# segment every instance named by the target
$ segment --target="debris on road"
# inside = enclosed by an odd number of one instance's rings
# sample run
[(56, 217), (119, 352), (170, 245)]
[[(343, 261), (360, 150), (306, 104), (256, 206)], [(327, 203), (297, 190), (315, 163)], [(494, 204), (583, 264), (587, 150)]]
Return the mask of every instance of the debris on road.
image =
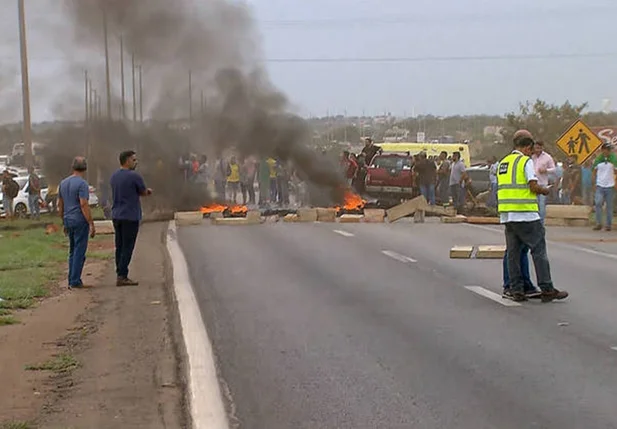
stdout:
[(203, 214), (199, 210), (194, 212), (176, 212), (174, 216), (177, 225), (180, 226), (198, 225), (202, 224), (203, 220)]
[(457, 215), (453, 217), (449, 217), (447, 216), (441, 217), (441, 221), (442, 223), (451, 224), (466, 223), (467, 221), (467, 217), (463, 215)]
[(317, 220), (317, 209), (311, 208), (300, 208), (302, 209), (298, 209), (297, 214), (299, 223), (300, 222), (316, 222)]
[(577, 219), (589, 221), (589, 218), (592, 212), (592, 208), (590, 206), (564, 205), (550, 205), (550, 204), (546, 206), (546, 219)]
[(337, 213), (337, 208), (318, 208), (316, 209), (317, 217), (317, 221), (322, 222), (334, 222), (336, 221)]
[(450, 258), (453, 259), (469, 259), (474, 251), (474, 247), (472, 246), (455, 246), (451, 248), (450, 253)]
[(427, 201), (424, 196), (419, 196), (411, 200), (405, 202), (397, 206), (390, 208), (387, 212), (388, 222), (394, 222), (404, 217), (412, 215), (419, 210), (425, 210), (428, 206)]
[(340, 223), (359, 223), (363, 221), (364, 217), (364, 215), (345, 214), (340, 217), (339, 220)]
[(363, 212), (364, 216), (364, 222), (367, 223), (382, 223), (384, 222), (385, 214), (385, 210), (383, 209), (369, 209), (365, 208)]
[(495, 225), (499, 225), (500, 223), (500, 219), (496, 217), (466, 217), (466, 222), (470, 224), (482, 224)]
[(478, 246), (476, 255), (476, 259), (503, 259), (505, 255), (506, 251), (506, 245), (484, 245), (482, 246)]

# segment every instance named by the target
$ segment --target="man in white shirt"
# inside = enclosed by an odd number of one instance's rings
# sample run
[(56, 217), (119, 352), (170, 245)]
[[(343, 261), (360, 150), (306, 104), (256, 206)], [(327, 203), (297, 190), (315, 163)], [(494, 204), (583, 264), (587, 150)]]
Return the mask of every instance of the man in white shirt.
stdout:
[(604, 202), (606, 205), (606, 231), (611, 231), (612, 227), (613, 203), (615, 188), (615, 171), (617, 167), (617, 157), (612, 151), (612, 145), (609, 143), (604, 143), (601, 149), (601, 153), (594, 162), (592, 176), (592, 183), (595, 183), (595, 207), (596, 223), (594, 230), (602, 230), (602, 213)]
[[(538, 185), (548, 188), (550, 175), (555, 173), (556, 169), (555, 163), (551, 155), (544, 151), (544, 143), (541, 141), (536, 141), (534, 147), (534, 152), (532, 156), (536, 176), (538, 180)], [(546, 195), (538, 195), (539, 214), (542, 221), (544, 221), (546, 213), (547, 197)]]

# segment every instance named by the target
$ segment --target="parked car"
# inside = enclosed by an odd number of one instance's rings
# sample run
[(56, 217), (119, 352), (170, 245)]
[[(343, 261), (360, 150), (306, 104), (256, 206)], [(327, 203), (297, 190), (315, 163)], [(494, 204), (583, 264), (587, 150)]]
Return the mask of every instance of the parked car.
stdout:
[(375, 197), (386, 197), (411, 198), (413, 195), (413, 179), (412, 170), (413, 160), (411, 156), (405, 154), (383, 153), (375, 156), (370, 164), (367, 168), (367, 175), (365, 181), (365, 188), (368, 195)]
[(475, 166), (471, 167), (466, 170), (468, 175), (472, 181), (472, 185), (471, 187), (473, 195), (476, 196), (479, 194), (490, 190), (490, 167), (485, 165)]

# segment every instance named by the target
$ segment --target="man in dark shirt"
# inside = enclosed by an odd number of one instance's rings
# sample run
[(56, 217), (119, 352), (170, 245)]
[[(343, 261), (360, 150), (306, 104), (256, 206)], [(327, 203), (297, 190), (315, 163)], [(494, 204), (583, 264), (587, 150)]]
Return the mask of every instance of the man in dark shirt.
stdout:
[(136, 152), (130, 150), (121, 153), (119, 157), (121, 168), (112, 175), (110, 182), (113, 202), (112, 211), (112, 217), (115, 233), (115, 256), (117, 279), (117, 286), (135, 286), (139, 283), (128, 278), (129, 267), (137, 237), (142, 214), (140, 196), (148, 196), (152, 194), (152, 190), (146, 187), (142, 177), (135, 170), (137, 163)]
[(437, 170), (435, 162), (427, 159), (427, 153), (421, 152), (415, 165), (414, 170), (416, 178), (416, 182), (422, 194), (430, 205), (435, 205), (435, 187), (437, 174)]
[(365, 145), (361, 153), (365, 155), (365, 160), (366, 164), (370, 166), (373, 159), (376, 154), (380, 151), (381, 147), (375, 145), (372, 139), (373, 138), (366, 138), (365, 141)]
[(73, 174), (62, 181), (59, 186), (58, 203), (59, 214), (62, 219), (65, 233), (69, 239), (69, 258), (68, 285), (70, 289), (84, 287), (81, 277), (86, 257), (89, 237), (93, 238), (95, 234), (95, 229), (89, 205), (89, 186), (84, 177), (87, 170), (86, 158), (76, 157), (72, 164)]

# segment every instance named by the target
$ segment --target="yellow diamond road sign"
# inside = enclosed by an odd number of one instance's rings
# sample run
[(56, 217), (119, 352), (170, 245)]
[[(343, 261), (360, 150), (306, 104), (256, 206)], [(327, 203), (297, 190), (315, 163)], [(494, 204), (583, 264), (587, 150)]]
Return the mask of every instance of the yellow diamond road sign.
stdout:
[(593, 155), (602, 144), (602, 140), (581, 120), (577, 120), (557, 141), (557, 146), (569, 157), (575, 157), (578, 164), (582, 164)]

